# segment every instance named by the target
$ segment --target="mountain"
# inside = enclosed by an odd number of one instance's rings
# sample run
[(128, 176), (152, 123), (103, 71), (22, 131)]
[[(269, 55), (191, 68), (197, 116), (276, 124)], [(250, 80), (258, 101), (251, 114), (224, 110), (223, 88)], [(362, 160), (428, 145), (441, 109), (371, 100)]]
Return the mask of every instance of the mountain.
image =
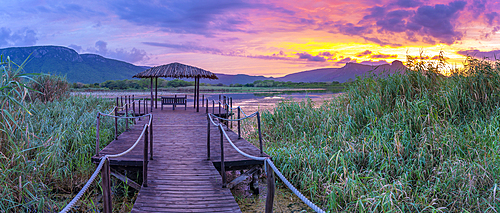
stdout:
[(108, 80), (117, 80), (130, 79), (137, 73), (143, 71), (149, 67), (136, 66), (126, 62), (107, 58), (94, 54), (79, 54), (74, 50), (66, 47), (56, 46), (33, 46), (31, 47), (16, 47), (0, 49), (0, 54), (5, 57), (9, 56), (11, 60), (20, 65), (27, 57), (28, 60), (24, 69), (27, 73), (47, 73), (65, 76), (69, 82), (94, 83), (99, 83)]
[(276, 80), (281, 81), (304, 82), (331, 82), (336, 81), (342, 83), (353, 80), (358, 76), (362, 77), (372, 75), (382, 76), (386, 76), (389, 74), (393, 74), (396, 72), (403, 72), (406, 68), (401, 61), (395, 60), (390, 64), (375, 66), (366, 65), (355, 63), (347, 63), (344, 67), (338, 68), (325, 68), (306, 71), (290, 74), (280, 78), (276, 78)]
[(342, 83), (353, 80), (358, 76), (362, 77), (371, 75), (384, 76), (398, 72), (403, 72), (406, 68), (401, 61), (395, 60), (390, 64), (375, 66), (373, 66), (355, 63), (347, 63), (344, 67), (338, 68), (325, 68), (317, 69), (290, 74), (285, 76), (276, 78), (260, 76), (253, 76), (241, 74), (236, 75), (218, 74), (219, 80), (203, 80), (200, 82), (215, 84), (222, 83), (228, 85), (237, 83), (242, 84), (251, 83), (257, 80), (272, 80), (285, 82), (289, 81), (294, 82), (331, 82), (336, 81)]
[[(28, 62), (24, 68), (27, 73), (47, 73), (65, 76), (69, 82), (94, 83), (99, 83), (109, 80), (115, 80), (132, 79), (132, 76), (149, 68), (145, 66), (138, 66), (122, 61), (107, 58), (94, 54), (79, 54), (74, 50), (66, 47), (58, 46), (34, 46), (30, 47), (16, 47), (0, 49), (0, 54), (5, 57), (9, 56), (15, 63), (20, 64), (28, 57)], [(226, 85), (233, 84), (242, 84), (251, 83), (258, 80), (267, 80), (299, 82), (331, 82), (336, 81), (342, 83), (354, 79), (358, 76), (364, 76), (372, 74), (381, 75), (385, 75), (394, 73), (398, 71), (404, 71), (406, 67), (401, 62), (396, 60), (390, 64), (375, 66), (366, 65), (354, 63), (347, 63), (344, 67), (338, 68), (325, 68), (299, 72), (276, 78), (260, 76), (254, 76), (242, 74), (233, 75), (225, 74), (217, 74), (218, 80), (201, 79), (202, 83), (216, 84), (221, 83)], [(189, 81), (193, 79), (186, 79)]]

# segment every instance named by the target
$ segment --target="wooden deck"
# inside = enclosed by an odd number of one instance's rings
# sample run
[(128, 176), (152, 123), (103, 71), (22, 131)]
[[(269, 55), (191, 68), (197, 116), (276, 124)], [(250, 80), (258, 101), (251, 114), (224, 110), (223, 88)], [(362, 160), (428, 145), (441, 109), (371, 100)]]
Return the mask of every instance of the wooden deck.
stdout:
[[(188, 110), (156, 109), (153, 112), (154, 159), (149, 161), (148, 170), (148, 186), (141, 188), (133, 208), (132, 212), (241, 212), (229, 189), (222, 187), (222, 178), (217, 168), (220, 168), (220, 133), (216, 127), (211, 126), (211, 159), (207, 161), (207, 122), (205, 108), (200, 108), (200, 112), (195, 112), (194, 108), (188, 106)], [(120, 135), (117, 140), (113, 141), (96, 156), (91, 158), (95, 163), (100, 156), (107, 154), (113, 154), (121, 152), (127, 149), (136, 141), (146, 119), (139, 122), (127, 132)], [(224, 144), (225, 166), (226, 170), (249, 168), (254, 165), (259, 165), (263, 163), (245, 157), (236, 152), (224, 137)], [(143, 141), (132, 152), (119, 158), (111, 159), (111, 166), (134, 167), (142, 167), (143, 151)], [(244, 139), (237, 139), (237, 134), (229, 130), (228, 135), (240, 149), (252, 155), (259, 156), (260, 150)]]

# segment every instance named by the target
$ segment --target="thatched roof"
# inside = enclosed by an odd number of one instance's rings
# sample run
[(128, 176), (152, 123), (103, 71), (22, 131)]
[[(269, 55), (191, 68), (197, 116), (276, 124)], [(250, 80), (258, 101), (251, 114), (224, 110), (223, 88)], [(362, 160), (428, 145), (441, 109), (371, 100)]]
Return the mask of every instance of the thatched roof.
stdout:
[(184, 78), (192, 78), (196, 77), (212, 79), (219, 79), (214, 73), (195, 67), (179, 63), (175, 63), (170, 63), (170, 64), (153, 67), (137, 74), (132, 77), (139, 78), (148, 78), (161, 77)]

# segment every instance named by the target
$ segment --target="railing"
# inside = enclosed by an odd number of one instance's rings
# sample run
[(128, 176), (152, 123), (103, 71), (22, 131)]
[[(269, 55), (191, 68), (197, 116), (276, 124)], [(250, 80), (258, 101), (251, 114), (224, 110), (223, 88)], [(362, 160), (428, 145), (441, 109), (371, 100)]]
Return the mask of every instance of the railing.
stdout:
[[(116, 140), (117, 128), (117, 119), (126, 119), (128, 125), (128, 119), (140, 119), (144, 117), (149, 117), (149, 121), (144, 125), (140, 135), (134, 144), (128, 149), (122, 153), (111, 155), (106, 155), (100, 158), (100, 162), (92, 175), (84, 186), (79, 192), (66, 206), (60, 213), (65, 213), (71, 210), (73, 207), (88, 189), (97, 176), (100, 171), (101, 175), (101, 185), (103, 192), (103, 212), (108, 213), (112, 213), (112, 206), (110, 177), (111, 173), (110, 168), (110, 158), (116, 158), (125, 155), (134, 149), (140, 141), (144, 138), (143, 179), (142, 187), (147, 187), (147, 174), (148, 162), (153, 159), (153, 114), (147, 114), (140, 116), (128, 116), (128, 104), (132, 104), (135, 110), (135, 101), (130, 101), (124, 105), (122, 98), (121, 107), (125, 106), (126, 112), (124, 117), (117, 116), (118, 103), (118, 97), (117, 100), (117, 104), (110, 113), (107, 114), (99, 112), (97, 116), (96, 141), (96, 156), (99, 152), (100, 135), (99, 131), (100, 127), (100, 116), (111, 117), (115, 119), (115, 138)], [(150, 149), (149, 152), (150, 156), (148, 161), (148, 144)], [(144, 101), (146, 109), (147, 110), (146, 101)], [(140, 108), (140, 99), (139, 102), (139, 110)], [(114, 111), (115, 115), (111, 115)]]
[[(215, 106), (215, 101), (213, 101), (212, 113), (208, 113), (208, 98), (207, 101), (207, 156), (210, 160), (210, 123), (218, 127), (220, 132), (221, 160), (222, 188), (225, 188), (227, 183), (225, 171), (224, 159), (223, 138), (225, 137), (226, 139), (233, 148), (242, 155), (254, 160), (263, 161), (265, 171), (267, 178), (267, 186), (268, 190), (267, 194), (265, 211), (266, 213), (273, 212), (273, 206), (275, 187), (275, 181), (274, 172), (279, 177), (292, 192), (298, 196), (301, 200), (315, 211), (323, 213), (324, 211), (309, 200), (288, 181), (272, 162), (271, 157), (263, 157), (263, 147), (261, 130), (260, 119), (260, 114), (258, 111), (247, 116), (239, 106), (235, 108), (233, 108), (238, 110), (238, 119), (229, 119), (227, 116), (228, 110), (226, 110), (226, 118), (220, 117), (220, 106), (221, 102), (219, 100), (219, 116), (217, 116), (213, 113)], [(227, 127), (227, 121), (238, 121), (238, 138), (241, 139), (241, 121), (253, 117), (257, 117), (259, 139), (260, 151), (260, 157), (253, 156), (242, 151), (234, 144), (224, 129), (221, 121), (226, 121), (226, 129)], [(240, 113), (244, 114), (246, 117), (240, 118)], [(232, 108), (228, 107), (227, 109), (234, 110)], [(216, 118), (217, 122), (214, 121)]]

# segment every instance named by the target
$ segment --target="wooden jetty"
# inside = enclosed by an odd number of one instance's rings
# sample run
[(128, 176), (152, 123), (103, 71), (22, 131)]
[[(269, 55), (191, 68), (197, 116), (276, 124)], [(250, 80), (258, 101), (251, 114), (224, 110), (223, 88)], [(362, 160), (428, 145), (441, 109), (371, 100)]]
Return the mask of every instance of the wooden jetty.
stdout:
[[(140, 189), (137, 198), (131, 212), (241, 212), (229, 188), (223, 188), (223, 183), (220, 171), (221, 167), (221, 147), (220, 143), (221, 137), (219, 129), (210, 124), (210, 159), (207, 159), (207, 115), (204, 108), (200, 107), (199, 113), (190, 106), (185, 110), (181, 108), (174, 110), (168, 107), (163, 110), (153, 109), (153, 159), (149, 161), (147, 168), (147, 186), (141, 186), (118, 172), (118, 170), (137, 171), (142, 171), (144, 143), (139, 143), (137, 147), (129, 153), (120, 157), (110, 159), (111, 171), (118, 177), (129, 182), (132, 187)], [(119, 136), (96, 155), (92, 157), (92, 161), (97, 163), (100, 157), (109, 154), (119, 153), (128, 149), (137, 139), (147, 119), (144, 119)], [(238, 153), (224, 138), (223, 150), (225, 170), (255, 169), (256, 166), (262, 166), (263, 162), (250, 159)], [(260, 156), (260, 150), (244, 139), (238, 139), (238, 135), (229, 130), (228, 135), (238, 148), (247, 153), (256, 156)]]

